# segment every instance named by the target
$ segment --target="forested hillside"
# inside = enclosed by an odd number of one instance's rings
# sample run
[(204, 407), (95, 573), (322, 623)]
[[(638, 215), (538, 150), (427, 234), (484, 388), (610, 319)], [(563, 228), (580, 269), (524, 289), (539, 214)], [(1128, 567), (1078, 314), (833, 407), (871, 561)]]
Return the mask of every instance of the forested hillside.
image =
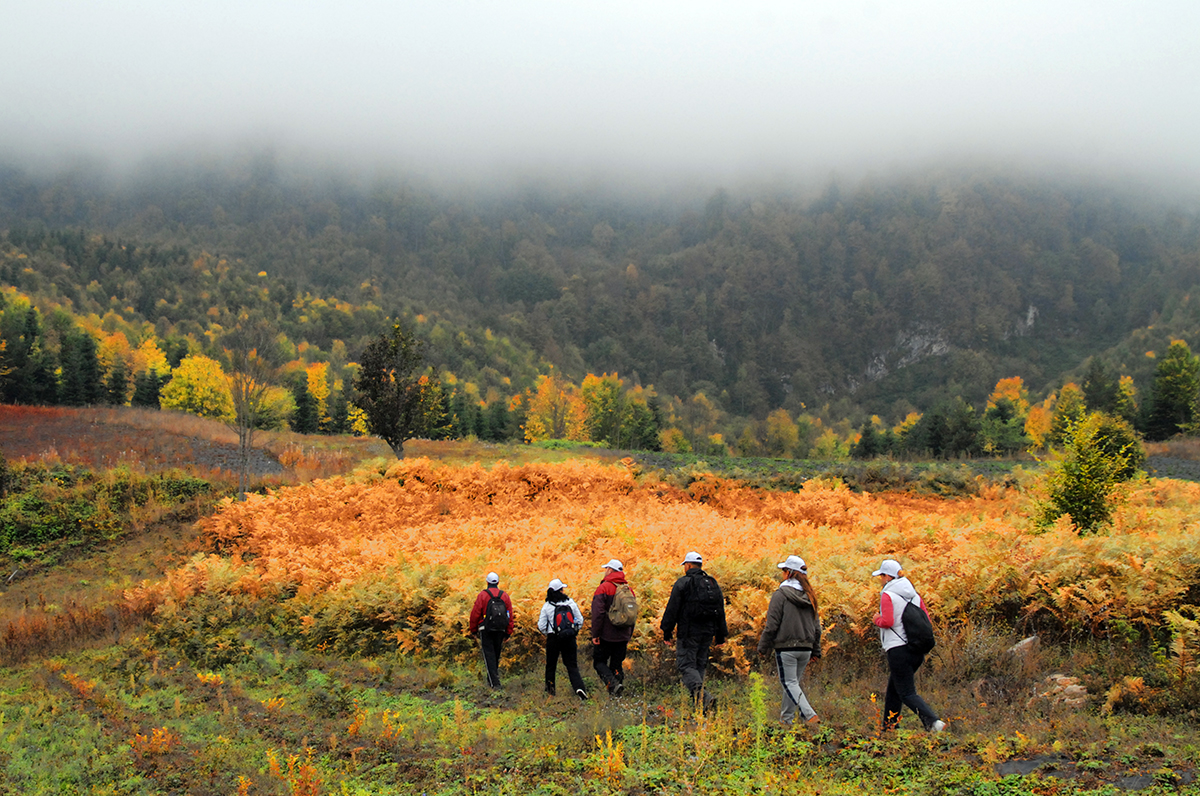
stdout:
[[(390, 179), (367, 180), (298, 174), (265, 156), (213, 165), (149, 169), (119, 181), (84, 169), (43, 177), (12, 168), (0, 171), (0, 280), (36, 300), (55, 300), (72, 313), (94, 315), (105, 332), (123, 330), (133, 347), (151, 330), (167, 352), (197, 352), (240, 318), (263, 318), (281, 331), (297, 364), (325, 361), (339, 375), (391, 316), (408, 315), (431, 343), (430, 360), (470, 385), (478, 399), (496, 401), (529, 389), (549, 368), (577, 383), (588, 373), (614, 372), (682, 405), (701, 392), (720, 413), (761, 419), (777, 408), (858, 424), (873, 413), (892, 423), (958, 395), (978, 408), (1000, 378), (1019, 376), (1038, 399), (1071, 377), (1081, 380), (1087, 358), (1099, 355), (1113, 372), (1132, 375), (1140, 391), (1148, 391), (1155, 364), (1145, 352), (1164, 349), (1173, 337), (1196, 343), (1200, 320), (1188, 294), (1200, 281), (1200, 220), (1194, 214), (1151, 205), (1111, 187), (999, 174), (938, 174), (830, 186), (813, 198), (717, 191), (701, 202), (635, 202), (596, 192), (537, 189), (467, 198)], [(50, 317), (44, 322), (66, 335), (66, 321)]]

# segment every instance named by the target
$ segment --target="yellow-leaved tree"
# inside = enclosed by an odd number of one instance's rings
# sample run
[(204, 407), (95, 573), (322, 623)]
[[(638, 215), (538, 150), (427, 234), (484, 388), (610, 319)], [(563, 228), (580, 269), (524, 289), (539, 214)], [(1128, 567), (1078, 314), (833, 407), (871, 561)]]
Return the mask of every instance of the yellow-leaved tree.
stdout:
[(328, 409), (328, 400), (330, 395), (329, 374), (329, 365), (325, 362), (315, 362), (306, 367), (307, 390), (314, 400), (316, 405), (316, 416), (318, 428), (322, 431), (330, 431), (331, 421)]
[(586, 427), (591, 440), (613, 448), (650, 449), (658, 446), (658, 423), (651, 405), (656, 396), (652, 388), (629, 386), (615, 373), (598, 376), (588, 373), (579, 390), (586, 412)]
[(161, 408), (180, 410), (203, 416), (227, 420), (234, 419), (233, 403), (228, 378), (219, 362), (203, 355), (192, 355), (184, 358), (174, 372), (171, 381), (164, 387), (160, 396)]
[(524, 432), (526, 442), (532, 442), (553, 439), (584, 441), (588, 440), (587, 417), (586, 408), (576, 388), (569, 382), (551, 374), (541, 376), (528, 398), (528, 409)]
[(790, 458), (795, 456), (800, 444), (799, 433), (799, 427), (792, 419), (788, 411), (782, 408), (778, 408), (767, 415), (765, 433), (765, 447), (767, 455), (776, 458)]
[(159, 348), (156, 341), (153, 337), (147, 337), (132, 353), (131, 371), (135, 374), (151, 372), (159, 376), (166, 376), (170, 374), (171, 369), (165, 355)]

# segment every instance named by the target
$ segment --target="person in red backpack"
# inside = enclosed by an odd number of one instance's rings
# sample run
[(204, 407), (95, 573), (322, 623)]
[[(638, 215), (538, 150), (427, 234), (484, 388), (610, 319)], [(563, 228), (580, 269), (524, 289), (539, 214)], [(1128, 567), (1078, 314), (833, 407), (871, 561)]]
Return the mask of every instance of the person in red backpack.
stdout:
[(576, 696), (582, 701), (588, 698), (583, 680), (578, 668), (576, 636), (583, 625), (582, 614), (576, 602), (566, 594), (564, 585), (560, 579), (556, 578), (549, 582), (545, 600), (539, 616), (538, 629), (546, 637), (545, 691), (552, 696), (557, 692), (555, 686), (557, 663), (560, 656), (567, 671), (571, 686)]
[(591, 635), (593, 647), (593, 667), (612, 697), (620, 697), (624, 691), (624, 674), (622, 665), (627, 655), (628, 644), (632, 637), (634, 626), (616, 627), (610, 620), (608, 614), (619, 586), (624, 586), (632, 590), (627, 584), (621, 560), (612, 559), (602, 567), (606, 573), (593, 595), (591, 606)]
[(512, 604), (509, 595), (499, 588), (499, 578), (497, 573), (491, 572), (486, 576), (487, 587), (478, 594), (470, 614), (468, 634), (472, 636), (478, 634), (487, 673), (488, 686), (496, 690), (501, 687), (499, 672), (499, 659), (504, 641), (512, 634), (514, 627)]

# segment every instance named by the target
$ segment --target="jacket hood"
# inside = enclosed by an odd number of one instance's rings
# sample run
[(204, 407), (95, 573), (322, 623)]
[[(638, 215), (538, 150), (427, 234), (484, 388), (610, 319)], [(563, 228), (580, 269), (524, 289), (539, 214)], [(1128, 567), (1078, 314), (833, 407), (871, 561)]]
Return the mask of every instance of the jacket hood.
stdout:
[(882, 591), (901, 598), (907, 601), (910, 601), (917, 597), (917, 592), (907, 577), (902, 577), (891, 581), (884, 586)]
[(602, 580), (602, 582), (610, 582), (614, 584), (619, 584), (626, 583), (625, 572), (613, 570), (607, 573)]
[(811, 600), (808, 594), (798, 589), (790, 587), (781, 587), (777, 590), (782, 593), (787, 601), (798, 606), (811, 606)]

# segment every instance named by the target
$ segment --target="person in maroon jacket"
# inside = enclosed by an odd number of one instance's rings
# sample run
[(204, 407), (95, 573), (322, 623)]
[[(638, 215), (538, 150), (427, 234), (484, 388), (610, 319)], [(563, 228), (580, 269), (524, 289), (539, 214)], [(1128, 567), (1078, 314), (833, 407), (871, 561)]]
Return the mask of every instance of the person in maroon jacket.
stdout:
[(633, 626), (616, 627), (609, 620), (608, 613), (619, 585), (627, 585), (621, 560), (612, 559), (602, 567), (606, 572), (593, 596), (591, 606), (591, 633), (593, 648), (593, 666), (598, 676), (604, 683), (610, 695), (620, 697), (624, 691), (624, 673), (622, 667), (633, 632)]
[(507, 593), (499, 589), (499, 579), (497, 573), (491, 572), (486, 576), (487, 587), (478, 594), (470, 614), (468, 634), (472, 636), (478, 634), (487, 673), (488, 686), (496, 690), (501, 687), (499, 672), (499, 660), (503, 643), (513, 633), (514, 623), (511, 599)]

